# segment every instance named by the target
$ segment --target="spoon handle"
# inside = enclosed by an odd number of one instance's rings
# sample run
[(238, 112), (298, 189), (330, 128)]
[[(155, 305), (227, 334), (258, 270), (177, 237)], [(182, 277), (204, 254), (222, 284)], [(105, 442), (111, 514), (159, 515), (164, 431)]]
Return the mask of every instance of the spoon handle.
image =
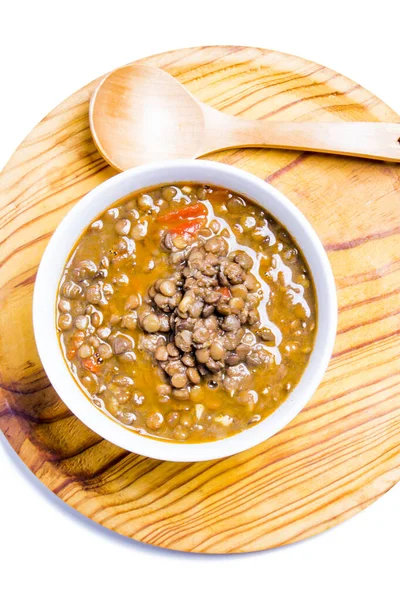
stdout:
[(216, 123), (208, 113), (211, 136), (207, 140), (206, 145), (213, 146), (212, 150), (233, 147), (264, 147), (318, 152), (362, 157), (371, 159), (400, 162), (400, 124), (392, 123), (366, 122), (283, 122), (251, 121), (239, 119), (226, 115), (227, 119), (218, 119), (218, 125), (225, 124), (224, 128), (214, 127)]

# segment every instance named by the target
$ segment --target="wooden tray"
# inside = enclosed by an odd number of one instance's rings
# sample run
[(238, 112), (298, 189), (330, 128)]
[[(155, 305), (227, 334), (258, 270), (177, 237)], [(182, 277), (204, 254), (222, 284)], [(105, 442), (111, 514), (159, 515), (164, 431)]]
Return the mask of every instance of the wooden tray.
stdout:
[[(363, 509), (400, 479), (400, 191), (400, 166), (363, 160), (286, 151), (253, 149), (225, 151), (211, 158), (235, 165), (273, 183), (302, 210), (319, 234), (329, 254), (337, 284), (340, 310), (338, 334), (331, 365), (317, 393), (297, 418), (286, 429), (258, 447), (227, 459), (195, 464), (161, 462), (128, 453), (97, 436), (74, 417), (56, 395), (43, 372), (34, 343), (31, 308), (33, 287), (38, 264), (53, 230), (75, 202), (94, 187), (114, 174), (97, 152), (91, 138), (87, 116), (89, 98), (97, 82), (93, 82), (60, 104), (33, 130), (12, 157), (0, 178), (0, 268), (0, 424), (11, 445), (36, 476), (52, 491), (83, 514), (121, 534), (151, 544), (171, 549), (209, 553), (231, 553), (265, 549), (303, 539), (337, 524)], [(225, 112), (254, 119), (289, 120), (354, 120), (399, 122), (399, 117), (368, 91), (332, 70), (296, 57), (259, 49), (239, 47), (206, 47), (174, 51), (140, 61), (163, 68), (184, 83), (197, 98)]]

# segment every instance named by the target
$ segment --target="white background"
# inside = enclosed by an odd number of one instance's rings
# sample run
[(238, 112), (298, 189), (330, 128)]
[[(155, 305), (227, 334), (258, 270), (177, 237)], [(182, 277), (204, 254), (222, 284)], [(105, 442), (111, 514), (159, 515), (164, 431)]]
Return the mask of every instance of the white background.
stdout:
[[(374, 2), (354, 0), (330, 2), (306, 0), (228, 2), (224, 0), (137, 0), (81, 1), (3, 0), (0, 27), (1, 90), (0, 101), (0, 166), (4, 165), (17, 146), (40, 119), (67, 96), (104, 72), (137, 58), (174, 48), (209, 44), (250, 45), (280, 50), (316, 61), (345, 74), (372, 91), (400, 114), (400, 5), (399, 0)], [(0, 515), (1, 599), (40, 598), (114, 599), (121, 597), (177, 599), (258, 598), (323, 600), (342, 599), (399, 598), (400, 485), (394, 488), (371, 507), (344, 524), (309, 540), (283, 549), (235, 557), (203, 557), (153, 549), (123, 538), (96, 525), (66, 506), (43, 487), (18, 459), (5, 441), (0, 437), (1, 473)]]

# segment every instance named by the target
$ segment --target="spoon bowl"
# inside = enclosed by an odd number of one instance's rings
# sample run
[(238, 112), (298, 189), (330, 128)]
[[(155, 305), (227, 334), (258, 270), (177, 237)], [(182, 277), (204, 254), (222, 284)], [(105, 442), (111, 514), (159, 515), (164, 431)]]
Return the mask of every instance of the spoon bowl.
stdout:
[(131, 167), (163, 159), (177, 159), (197, 156), (201, 148), (204, 128), (204, 117), (201, 107), (186, 89), (172, 77), (160, 69), (155, 69), (144, 65), (134, 64), (119, 69), (107, 75), (95, 92), (90, 105), (90, 124), (94, 140), (100, 152), (112, 166), (119, 170), (125, 170)]

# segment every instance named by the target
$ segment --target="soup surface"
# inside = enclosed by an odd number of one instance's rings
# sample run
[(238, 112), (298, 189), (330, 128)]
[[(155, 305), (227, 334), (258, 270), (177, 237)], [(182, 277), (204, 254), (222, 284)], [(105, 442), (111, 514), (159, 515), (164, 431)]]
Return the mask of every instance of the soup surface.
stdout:
[(281, 225), (255, 203), (228, 190), (196, 183), (184, 183), (144, 190), (121, 200), (101, 215), (85, 230), (67, 263), (60, 285), (57, 310), (57, 322), (62, 349), (72, 373), (95, 405), (137, 433), (181, 442), (204, 442), (224, 438), (250, 427), (270, 414), (285, 400), (301, 378), (313, 347), (317, 313), (314, 288), (308, 268), (295, 242)]

